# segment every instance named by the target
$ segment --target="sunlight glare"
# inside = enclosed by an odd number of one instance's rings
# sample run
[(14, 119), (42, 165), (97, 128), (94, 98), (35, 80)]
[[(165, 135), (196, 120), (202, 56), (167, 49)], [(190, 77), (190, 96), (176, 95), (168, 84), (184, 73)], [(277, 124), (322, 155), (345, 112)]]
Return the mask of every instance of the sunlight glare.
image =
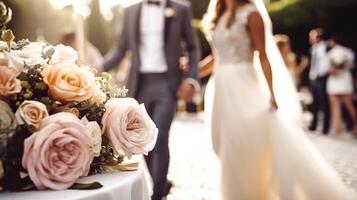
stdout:
[(140, 1), (141, 0), (100, 0), (100, 10), (105, 20), (111, 20), (113, 17), (112, 9), (117, 6), (126, 7), (127, 7), (136, 3)]

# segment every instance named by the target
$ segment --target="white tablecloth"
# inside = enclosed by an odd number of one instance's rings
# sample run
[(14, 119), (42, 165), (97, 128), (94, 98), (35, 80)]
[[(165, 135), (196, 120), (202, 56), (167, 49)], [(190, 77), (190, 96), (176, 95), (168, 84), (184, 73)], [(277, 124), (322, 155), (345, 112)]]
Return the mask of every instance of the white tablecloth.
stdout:
[(72, 200), (149, 200), (149, 195), (148, 188), (143, 169), (138, 169), (140, 170), (129, 172), (118, 172), (103, 174), (82, 178), (77, 182), (82, 183), (89, 183), (97, 181), (103, 185), (103, 187), (99, 189), (89, 190), (75, 190), (53, 191), (38, 191), (16, 192), (6, 192), (0, 193), (0, 199), (3, 200)]

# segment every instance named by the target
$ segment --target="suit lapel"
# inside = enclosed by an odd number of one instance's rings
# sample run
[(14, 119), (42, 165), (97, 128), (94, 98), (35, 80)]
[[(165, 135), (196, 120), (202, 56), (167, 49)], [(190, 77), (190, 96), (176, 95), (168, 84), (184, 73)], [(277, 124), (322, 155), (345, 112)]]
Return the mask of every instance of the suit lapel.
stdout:
[(164, 44), (166, 48), (166, 44), (167, 44), (170, 32), (171, 23), (172, 21), (172, 17), (170, 17), (166, 16), (166, 9), (171, 8), (172, 8), (172, 5), (171, 0), (167, 0), (166, 5), (166, 7), (164, 13), (165, 17), (164, 34)]

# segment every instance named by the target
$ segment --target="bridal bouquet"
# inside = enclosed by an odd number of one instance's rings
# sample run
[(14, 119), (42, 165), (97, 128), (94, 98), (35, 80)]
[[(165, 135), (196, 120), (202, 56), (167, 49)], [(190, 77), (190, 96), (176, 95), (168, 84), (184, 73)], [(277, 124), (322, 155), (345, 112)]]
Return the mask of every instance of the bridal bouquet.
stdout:
[(78, 53), (68, 46), (60, 45), (54, 46), (41, 42), (31, 42), (27, 40), (13, 41), (14, 37), (11, 31), (4, 28), (11, 17), (11, 10), (0, 1), (0, 21), (2, 29), (2, 39), (0, 43), (0, 190), (52, 189), (57, 190), (78, 187), (77, 178), (114, 169), (120, 169), (120, 165), (124, 159), (139, 154), (146, 154), (154, 148), (158, 130), (142, 105), (132, 98), (125, 98), (126, 88), (117, 88), (110, 85), (110, 75), (106, 73), (98, 75), (95, 70), (78, 64)]
[(345, 68), (345, 66), (348, 61), (348, 56), (346, 52), (346, 51), (343, 50), (345, 49), (337, 48), (336, 49), (332, 49), (330, 55), (329, 53), (329, 57), (330, 63), (332, 67), (337, 69), (341, 69)]

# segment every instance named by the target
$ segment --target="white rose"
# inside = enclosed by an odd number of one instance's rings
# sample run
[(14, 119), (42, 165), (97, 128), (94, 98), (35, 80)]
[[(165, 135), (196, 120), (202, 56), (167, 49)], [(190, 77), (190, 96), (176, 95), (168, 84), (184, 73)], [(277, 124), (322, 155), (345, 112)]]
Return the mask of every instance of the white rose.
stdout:
[(24, 68), (24, 64), (25, 64), (30, 67), (32, 67), (36, 65), (42, 65), (46, 63), (46, 60), (42, 57), (42, 53), (44, 48), (46, 44), (41, 42), (34, 42), (27, 45), (20, 50), (13, 50), (7, 53), (9, 67), (13, 69), (18, 73), (22, 72)]
[[(3, 41), (0, 41), (0, 50), (1, 52), (6, 51), (8, 51), (8, 43)], [(12, 49), (16, 44), (15, 42), (11, 42), (10, 46), (11, 46)]]
[(8, 50), (8, 46), (7, 42), (1, 41), (0, 42), (0, 51), (7, 51)]
[(98, 85), (97, 85), (95, 90), (94, 93), (95, 93), (90, 100), (90, 102), (95, 104), (99, 104), (103, 103), (106, 99), (107, 98), (106, 94), (102, 91)]
[(0, 100), (0, 129), (15, 129), (17, 125), (16, 119), (14, 114), (9, 106), (6, 102)]
[(50, 64), (67, 63), (75, 63), (78, 59), (78, 53), (73, 48), (61, 44), (54, 47), (55, 51), (51, 59)]
[(87, 128), (90, 135), (89, 135), (91, 139), (93, 147), (94, 156), (96, 157), (100, 156), (102, 140), (102, 136), (101, 129), (98, 123), (94, 121), (89, 122), (87, 118), (85, 117), (83, 117), (81, 121), (86, 127)]
[(46, 106), (42, 103), (37, 101), (24, 101), (19, 107), (15, 114), (18, 123), (22, 125), (26, 124), (31, 132), (35, 132), (39, 130), (41, 128), (42, 122), (45, 117), (49, 116)]

